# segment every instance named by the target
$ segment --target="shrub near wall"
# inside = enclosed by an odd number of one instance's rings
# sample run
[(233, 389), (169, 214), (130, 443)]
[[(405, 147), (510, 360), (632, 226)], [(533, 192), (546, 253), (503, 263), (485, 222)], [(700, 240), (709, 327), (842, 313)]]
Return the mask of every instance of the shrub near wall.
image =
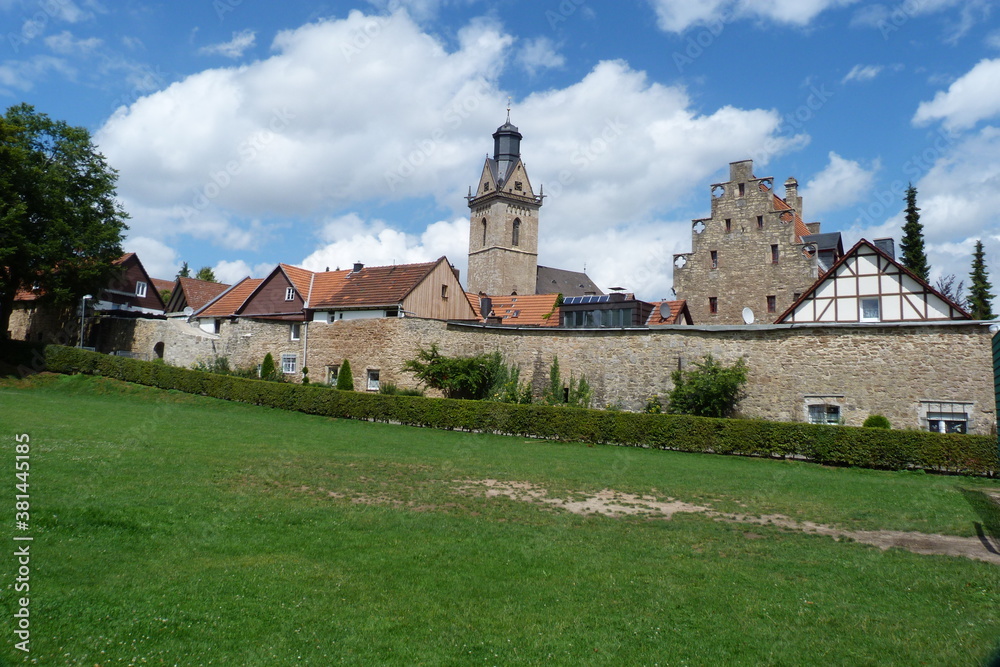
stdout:
[(161, 388), (172, 389), (224, 399), (320, 415), (427, 427), (498, 433), (567, 441), (581, 441), (686, 451), (770, 457), (797, 457), (825, 464), (890, 469), (920, 468), (939, 471), (995, 475), (1000, 468), (996, 439), (986, 436), (942, 434), (926, 432), (696, 417), (684, 415), (646, 414), (474, 401), (340, 391), (324, 387), (281, 384), (190, 370), (59, 346), (46, 347), (47, 369), (62, 373), (87, 373)]

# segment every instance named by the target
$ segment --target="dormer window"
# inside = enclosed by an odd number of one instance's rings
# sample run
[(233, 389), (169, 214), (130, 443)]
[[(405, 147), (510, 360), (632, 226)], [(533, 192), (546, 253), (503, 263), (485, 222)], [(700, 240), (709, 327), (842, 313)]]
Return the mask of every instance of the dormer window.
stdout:
[(295, 297), (295, 291), (293, 287), (287, 287), (285, 293), (285, 301), (293, 301)]
[(135, 294), (137, 297), (142, 298), (146, 296), (147, 292), (147, 283), (141, 281), (136, 282)]

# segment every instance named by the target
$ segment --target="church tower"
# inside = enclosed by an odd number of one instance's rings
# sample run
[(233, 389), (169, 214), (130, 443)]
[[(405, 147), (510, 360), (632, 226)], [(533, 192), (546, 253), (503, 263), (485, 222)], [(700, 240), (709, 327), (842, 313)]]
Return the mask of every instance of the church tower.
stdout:
[(470, 211), (470, 240), (468, 262), (468, 290), (473, 293), (484, 293), (489, 295), (534, 294), (536, 286), (538, 238), (538, 216), (544, 194), (535, 195), (520, 157), (520, 143), (522, 136), (516, 127), (510, 123), (508, 111), (508, 120), (494, 132), (494, 152), (492, 158), (487, 158), (475, 193), (470, 190), (467, 198)]

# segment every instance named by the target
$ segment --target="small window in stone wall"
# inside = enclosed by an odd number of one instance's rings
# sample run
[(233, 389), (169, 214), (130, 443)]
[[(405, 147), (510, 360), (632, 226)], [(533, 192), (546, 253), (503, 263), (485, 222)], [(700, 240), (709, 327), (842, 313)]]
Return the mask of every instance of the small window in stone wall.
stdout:
[(293, 354), (282, 354), (281, 356), (282, 372), (286, 374), (296, 373), (297, 355)]
[(764, 220), (762, 215), (758, 215), (757, 217), (756, 215), (757, 227), (759, 229), (763, 229), (764, 225)]
[(744, 197), (745, 195), (745, 184), (743, 183), (739, 183), (738, 186), (738, 196), (740, 197)]
[(718, 311), (717, 297), (709, 297), (709, 314), (716, 314)]
[(296, 341), (300, 340), (301, 336), (301, 323), (291, 323), (290, 328), (290, 341)]
[(327, 376), (328, 384), (332, 386), (336, 385), (337, 380), (339, 376), (340, 365), (332, 365), (327, 367)]
[(718, 250), (710, 250), (710, 266), (713, 270), (718, 268)]
[(732, 223), (731, 219), (726, 218), (728, 219), (725, 219), (725, 229), (726, 233), (730, 233), (732, 228)]
[(771, 263), (775, 264), (779, 263), (779, 247), (777, 244), (773, 244), (770, 246), (771, 250)]
[(367, 390), (377, 392), (380, 388), (380, 371), (377, 369), (368, 369), (367, 374)]
[(770, 295), (766, 297), (767, 311), (769, 313), (776, 313), (776, 295)]
[(809, 423), (817, 424), (838, 425), (840, 422), (840, 406), (829, 404), (809, 404), (808, 409)]
[(920, 412), (921, 422), (928, 431), (943, 433), (957, 433), (964, 434), (970, 432), (971, 414), (973, 404), (969, 402), (943, 401), (920, 401)]

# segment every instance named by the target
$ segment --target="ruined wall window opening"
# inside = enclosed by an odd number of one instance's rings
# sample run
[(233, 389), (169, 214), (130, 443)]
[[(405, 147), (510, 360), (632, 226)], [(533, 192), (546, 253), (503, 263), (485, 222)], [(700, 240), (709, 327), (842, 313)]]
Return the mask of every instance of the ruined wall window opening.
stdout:
[(759, 230), (764, 228), (764, 220), (762, 215), (757, 215), (756, 218), (757, 223), (757, 227)]
[(776, 295), (769, 295), (766, 297), (767, 309), (767, 313), (776, 313)]
[(770, 248), (771, 250), (771, 264), (779, 264), (779, 246), (776, 244), (771, 244)]
[(293, 287), (287, 287), (285, 291), (285, 295), (284, 300), (287, 301), (293, 301), (295, 297), (295, 291)]
[(875, 298), (863, 298), (860, 300), (861, 304), (861, 313), (860, 322), (880, 322), (880, 303), (878, 297)]
[(921, 422), (928, 431), (942, 433), (954, 433), (965, 434), (969, 432), (969, 426), (971, 422), (971, 411), (973, 404), (969, 402), (941, 401), (921, 401), (920, 406)]
[(709, 314), (718, 314), (718, 306), (717, 297), (709, 297)]
[(718, 268), (718, 250), (710, 250), (710, 266), (713, 270)]
[(367, 390), (370, 391), (378, 392), (380, 388), (380, 373), (379, 369), (367, 369)]
[(296, 341), (300, 340), (301, 336), (301, 323), (295, 322), (290, 324), (290, 341)]
[(828, 404), (810, 404), (808, 407), (808, 413), (809, 423), (815, 424), (840, 425), (840, 406)]
[(519, 246), (520, 236), (521, 221), (519, 219), (515, 219), (513, 223), (512, 230), (512, 246)]
[(744, 197), (745, 195), (745, 184), (743, 183), (739, 183), (738, 186), (738, 196), (740, 197)]
[(141, 281), (136, 282), (135, 295), (140, 298), (144, 298), (147, 293), (147, 283)]
[(296, 372), (297, 358), (297, 354), (282, 354), (281, 357), (282, 372), (286, 374), (291, 374)]
[(732, 223), (731, 219), (727, 218), (726, 220), (725, 218), (725, 229), (726, 233), (730, 233), (732, 228)]

